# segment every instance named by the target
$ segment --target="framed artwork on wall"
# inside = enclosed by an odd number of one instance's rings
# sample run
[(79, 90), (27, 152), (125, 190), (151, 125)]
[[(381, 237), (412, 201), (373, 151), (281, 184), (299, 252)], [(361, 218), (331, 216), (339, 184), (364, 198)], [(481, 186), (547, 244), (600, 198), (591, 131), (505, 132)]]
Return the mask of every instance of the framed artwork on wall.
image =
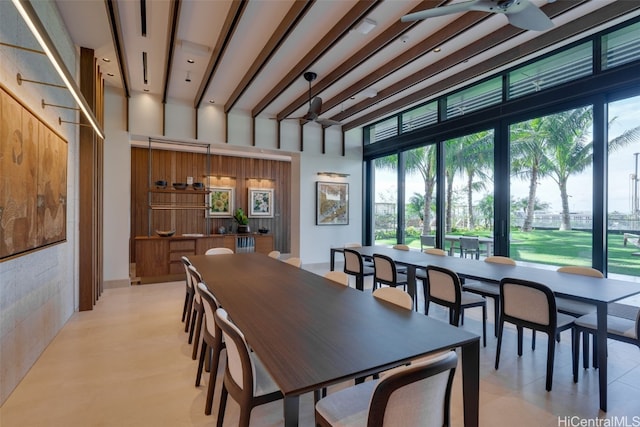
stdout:
[(275, 215), (273, 213), (274, 199), (274, 189), (258, 188), (249, 188), (248, 193), (249, 217), (256, 217), (271, 218)]
[(317, 182), (316, 193), (316, 225), (348, 225), (349, 221), (348, 198), (348, 183), (326, 182)]
[(207, 197), (209, 198), (209, 208), (206, 212), (206, 217), (231, 217), (234, 209), (234, 188), (230, 187), (209, 187), (210, 192)]

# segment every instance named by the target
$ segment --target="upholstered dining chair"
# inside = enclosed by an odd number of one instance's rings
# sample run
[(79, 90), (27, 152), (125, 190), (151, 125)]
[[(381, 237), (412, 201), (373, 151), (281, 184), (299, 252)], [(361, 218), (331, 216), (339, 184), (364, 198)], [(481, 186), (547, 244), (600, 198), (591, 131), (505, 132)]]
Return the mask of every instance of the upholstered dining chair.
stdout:
[(302, 263), (301, 259), (298, 257), (291, 257), (289, 258), (284, 260), (285, 263), (292, 265), (299, 268), (301, 267)]
[(486, 348), (486, 301), (483, 297), (462, 290), (461, 282), (459, 277), (454, 271), (444, 268), (432, 265), (426, 266), (426, 280), (423, 280), (424, 293), (425, 297), (425, 314), (428, 315), (430, 303), (434, 303), (445, 307), (449, 309), (449, 321), (451, 325), (459, 326), (464, 310), (476, 307), (482, 307), (483, 344)]
[(398, 286), (407, 287), (408, 279), (406, 274), (398, 272), (396, 265), (392, 258), (388, 256), (380, 254), (373, 254), (374, 268), (374, 273), (373, 288), (374, 290), (380, 286), (384, 285), (394, 287)]
[(505, 322), (515, 324), (517, 331), (517, 347), (518, 356), (522, 356), (523, 338), (523, 328), (526, 328), (547, 333), (548, 339), (546, 381), (546, 390), (551, 391), (552, 387), (554, 358), (555, 352), (556, 336), (564, 330), (571, 329), (572, 333), (572, 354), (575, 366), (575, 354), (573, 350), (575, 346), (575, 339), (574, 318), (570, 316), (557, 311), (554, 294), (548, 287), (540, 283), (512, 278), (503, 278), (500, 283), (500, 311), (498, 337), (495, 364), (495, 369), (498, 370), (504, 326)]
[(373, 297), (389, 302), (405, 309), (410, 310), (413, 308), (413, 301), (410, 295), (405, 291), (399, 288), (395, 287), (381, 287), (376, 289), (372, 292)]
[[(344, 248), (361, 248), (363, 244), (356, 242), (352, 242), (344, 244)], [(373, 264), (370, 258), (363, 257), (363, 263), (365, 267), (372, 267), (373, 269)]]
[(197, 356), (199, 345), (201, 330), (204, 317), (204, 308), (200, 291), (197, 286), (198, 283), (203, 281), (202, 277), (195, 267), (192, 264), (189, 268), (193, 287), (195, 291), (191, 317), (191, 322), (188, 343), (193, 344), (192, 353), (192, 359), (195, 360)]
[(243, 334), (237, 326), (231, 322), (227, 313), (223, 308), (218, 308), (215, 313), (215, 321), (222, 332), (226, 347), (227, 359), (223, 383), (217, 422), (217, 427), (222, 427), (226, 408), (226, 401), (229, 394), (240, 405), (240, 412), (238, 426), (248, 427), (252, 410), (254, 407), (284, 398), (282, 393), (273, 379), (266, 370), (254, 352), (250, 351)]
[(391, 247), (394, 249), (408, 251), (410, 250), (410, 247), (408, 245), (404, 244), (396, 244)]
[(182, 256), (181, 258), (185, 271), (185, 285), (186, 287), (184, 304), (183, 307), (182, 320), (185, 324), (185, 332), (188, 332), (190, 321), (191, 313), (195, 291), (193, 287), (191, 276), (189, 269), (191, 263), (187, 256)]
[(209, 378), (207, 386), (207, 394), (205, 406), (205, 414), (210, 415), (212, 411), (213, 398), (219, 362), (221, 353), (225, 346), (224, 342), (222, 339), (222, 333), (215, 321), (214, 313), (219, 307), (218, 302), (203, 282), (199, 282), (196, 287), (199, 290), (203, 303), (205, 315), (202, 341), (196, 379), (195, 386), (199, 388), (205, 362), (210, 360), (209, 369)]
[(325, 279), (326, 278), (347, 287), (349, 286), (349, 276), (345, 273), (341, 271), (330, 271), (324, 274)]
[(354, 276), (356, 280), (356, 289), (364, 289), (364, 277), (374, 275), (374, 268), (365, 266), (364, 263), (363, 258), (360, 253), (352, 249), (343, 248), (345, 260), (344, 269), (344, 273)]
[(228, 248), (222, 247), (214, 247), (216, 248), (211, 248), (206, 251), (204, 255), (210, 255), (229, 254), (233, 254), (234, 252), (233, 250)]
[(457, 362), (456, 352), (448, 351), (439, 357), (400, 368), (379, 380), (369, 381), (335, 392), (317, 402), (315, 408), (315, 417), (316, 425), (323, 427), (335, 426), (372, 427), (392, 426), (415, 427), (441, 427), (450, 425), (450, 410), (451, 390)]
[[(465, 280), (463, 284), (463, 290), (480, 295), (484, 297), (493, 299), (494, 303), (494, 333), (497, 338), (498, 332), (499, 302), (499, 284), (473, 280)], [(489, 263), (509, 265), (515, 266), (516, 262), (511, 258), (503, 256), (489, 256), (484, 259), (484, 261)]]
[(275, 259), (279, 259), (280, 255), (281, 255), (280, 251), (275, 250), (268, 252), (268, 256)]
[(445, 250), (438, 248), (428, 248), (423, 250), (424, 253), (427, 254), (442, 256), (447, 256), (447, 252)]

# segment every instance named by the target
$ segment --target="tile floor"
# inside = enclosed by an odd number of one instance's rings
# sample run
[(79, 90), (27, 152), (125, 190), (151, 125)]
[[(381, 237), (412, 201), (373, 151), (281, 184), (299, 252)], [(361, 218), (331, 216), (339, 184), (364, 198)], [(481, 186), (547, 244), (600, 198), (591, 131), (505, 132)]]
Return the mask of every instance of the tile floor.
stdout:
[[(194, 385), (197, 363), (191, 359), (191, 349), (180, 318), (184, 294), (184, 282), (172, 282), (106, 290), (93, 311), (76, 313), (49, 346), (0, 410), (0, 427), (54, 426), (194, 426), (215, 424), (219, 394), (219, 383), (216, 390), (213, 416), (204, 416), (206, 378), (198, 389)], [(539, 335), (537, 351), (530, 350), (530, 333), (526, 334), (524, 355), (519, 359), (516, 354), (515, 329), (505, 330), (500, 370), (493, 370), (496, 340), (492, 333), (493, 325), (489, 322), (487, 347), (481, 349), (480, 420), (482, 426), (551, 426), (608, 425), (640, 425), (640, 350), (633, 346), (611, 341), (609, 348), (609, 412), (599, 412), (597, 369), (580, 370), (579, 384), (572, 383), (569, 335), (565, 333), (556, 353), (553, 391), (545, 392), (546, 337)], [(251, 426), (282, 426), (282, 403), (274, 402), (254, 409)], [(460, 373), (456, 373), (452, 403), (452, 425), (463, 426)], [(301, 399), (300, 426), (313, 426), (313, 401), (310, 393)], [(480, 309), (477, 313), (468, 313), (464, 328), (481, 333)], [(236, 425), (238, 412), (236, 404), (230, 398), (224, 426)], [(320, 274), (328, 268), (325, 264), (305, 267)], [(445, 319), (444, 311), (434, 310), (432, 315)], [(493, 307), (489, 305), (488, 312), (491, 320)], [(595, 417), (605, 419), (596, 425)]]

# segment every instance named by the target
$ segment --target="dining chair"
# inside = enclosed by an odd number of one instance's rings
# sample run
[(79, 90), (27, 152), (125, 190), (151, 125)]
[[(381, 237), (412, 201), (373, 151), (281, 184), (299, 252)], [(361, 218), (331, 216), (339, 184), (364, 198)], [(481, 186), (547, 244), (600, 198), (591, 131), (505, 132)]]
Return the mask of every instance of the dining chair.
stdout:
[(463, 291), (459, 276), (452, 270), (432, 265), (426, 266), (426, 280), (423, 280), (423, 286), (425, 298), (425, 314), (428, 315), (430, 303), (434, 303), (448, 308), (449, 312), (449, 323), (454, 326), (459, 326), (464, 310), (476, 307), (482, 307), (483, 346), (486, 346), (486, 301), (483, 297), (469, 292)]
[(200, 337), (204, 315), (204, 308), (200, 291), (197, 285), (198, 283), (203, 281), (202, 277), (195, 267), (192, 264), (189, 268), (190, 276), (191, 274), (192, 285), (195, 291), (191, 317), (191, 322), (188, 343), (193, 344), (192, 353), (192, 358), (194, 361), (197, 357), (197, 353), (199, 346)]
[[(494, 334), (497, 338), (498, 332), (499, 302), (499, 285), (494, 283), (475, 280), (465, 280), (463, 284), (463, 290), (480, 295), (486, 298), (491, 298), (494, 302)], [(503, 256), (497, 256), (489, 256), (483, 260), (486, 262), (497, 264), (510, 265), (515, 266), (516, 262), (511, 258)]]
[(280, 251), (275, 250), (268, 252), (268, 256), (275, 259), (279, 259), (280, 255), (281, 255)]
[[(362, 248), (362, 243), (352, 242), (350, 243), (346, 243), (343, 248)], [(363, 258), (363, 263), (365, 267), (369, 267), (373, 268), (373, 263), (370, 258), (364, 257)]]
[(442, 256), (446, 256), (448, 255), (447, 251), (444, 250), (439, 248), (428, 248), (423, 250), (423, 253), (428, 254)]
[(421, 427), (441, 427), (450, 425), (450, 405), (452, 385), (458, 358), (455, 352), (448, 351), (440, 357), (403, 367), (379, 380), (368, 381), (338, 391), (318, 401), (315, 407), (315, 424), (322, 427), (343, 426), (381, 427), (386, 426)]
[(191, 264), (190, 260), (185, 256), (180, 257), (185, 270), (185, 285), (186, 287), (184, 304), (183, 307), (182, 320), (185, 324), (185, 332), (188, 332), (190, 321), (191, 313), (195, 291), (192, 284), (191, 275), (189, 271), (189, 267)]
[(410, 250), (410, 247), (408, 245), (404, 244), (396, 244), (391, 247), (394, 249), (408, 251)]
[(283, 262), (299, 268), (301, 267), (302, 263), (301, 259), (298, 257), (290, 257), (290, 258), (283, 260)]
[(228, 248), (222, 247), (214, 247), (216, 248), (211, 248), (207, 250), (206, 249), (205, 255), (210, 255), (229, 254), (233, 254), (234, 252), (233, 250)]
[(374, 268), (374, 273), (373, 288), (374, 290), (380, 286), (384, 285), (394, 287), (398, 286), (407, 287), (408, 279), (406, 274), (398, 272), (396, 265), (392, 258), (388, 256), (380, 254), (373, 254)]
[[(640, 307), (619, 303), (614, 303), (616, 315), (612, 315), (610, 311), (607, 317), (607, 338), (618, 341), (632, 344), (640, 348)], [(580, 334), (590, 335), (594, 337), (594, 344), (593, 348), (594, 356), (594, 367), (598, 366), (596, 357), (597, 353), (597, 347), (595, 337), (597, 330), (597, 314), (593, 312), (575, 319), (576, 337), (574, 341), (574, 350), (575, 356), (573, 363), (574, 382), (578, 381), (577, 377), (579, 353), (579, 342)], [(614, 304), (609, 304), (609, 309)], [(588, 349), (588, 345), (582, 348)]]
[(237, 326), (230, 321), (228, 314), (223, 308), (218, 308), (214, 314), (216, 323), (222, 332), (227, 354), (227, 358), (217, 421), (217, 426), (222, 427), (225, 415), (227, 395), (231, 395), (240, 407), (238, 426), (243, 427), (248, 427), (252, 410), (254, 407), (284, 398), (282, 393), (255, 353), (250, 350), (242, 332)]
[(436, 243), (436, 239), (435, 235), (421, 235), (420, 240), (421, 238), (421, 251), (424, 251), (425, 247), (425, 246), (430, 247), (435, 247)]
[(343, 249), (345, 260), (344, 268), (343, 272), (356, 278), (356, 288), (360, 290), (364, 290), (364, 276), (371, 276), (375, 274), (374, 268), (366, 266), (364, 264), (363, 258), (360, 253), (352, 249), (346, 248)]
[(372, 292), (373, 297), (389, 302), (405, 309), (410, 310), (413, 308), (413, 301), (410, 295), (405, 291), (399, 288), (395, 287), (381, 287), (376, 289)]
[(217, 378), (217, 374), (221, 351), (226, 347), (222, 338), (222, 333), (215, 321), (214, 313), (220, 307), (216, 299), (203, 282), (198, 282), (197, 287), (202, 297), (205, 315), (202, 342), (196, 378), (195, 386), (199, 388), (201, 381), (202, 373), (205, 366), (205, 361), (209, 360), (209, 378), (207, 386), (207, 394), (205, 406), (205, 414), (210, 415), (212, 410), (214, 391)]
[(575, 364), (575, 338), (574, 318), (570, 316), (557, 311), (555, 297), (551, 289), (540, 283), (512, 278), (503, 278), (500, 282), (500, 307), (499, 326), (495, 365), (495, 370), (499, 368), (500, 353), (505, 322), (515, 324), (517, 331), (517, 350), (518, 356), (522, 356), (523, 338), (523, 328), (526, 328), (546, 333), (548, 337), (546, 381), (546, 390), (551, 391), (552, 387), (554, 358), (555, 352), (556, 335), (565, 330), (570, 329), (572, 336), (572, 356)]
[(460, 256), (465, 258), (470, 255), (476, 259), (479, 259), (480, 250), (479, 245), (479, 238), (477, 237), (460, 236), (459, 240), (459, 244)]
[(349, 276), (345, 273), (341, 271), (330, 271), (324, 274), (325, 279), (326, 278), (347, 287), (349, 286)]

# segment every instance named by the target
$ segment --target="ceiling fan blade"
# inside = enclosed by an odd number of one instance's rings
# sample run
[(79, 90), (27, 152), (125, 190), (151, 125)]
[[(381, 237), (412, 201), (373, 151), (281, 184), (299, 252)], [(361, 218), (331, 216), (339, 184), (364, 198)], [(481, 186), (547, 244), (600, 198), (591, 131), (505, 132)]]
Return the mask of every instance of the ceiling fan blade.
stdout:
[(520, 7), (513, 11), (510, 9), (505, 13), (511, 25), (527, 30), (542, 31), (550, 29), (554, 27), (552, 20), (539, 8), (527, 0), (521, 0)]
[(425, 10), (405, 15), (401, 19), (402, 22), (410, 22), (430, 18), (461, 12), (469, 11), (474, 5), (481, 0), (471, 0), (469, 1), (463, 2)]
[(343, 124), (342, 123), (334, 120), (329, 119), (317, 118), (315, 121), (323, 126), (327, 127), (335, 125), (339, 126)]

